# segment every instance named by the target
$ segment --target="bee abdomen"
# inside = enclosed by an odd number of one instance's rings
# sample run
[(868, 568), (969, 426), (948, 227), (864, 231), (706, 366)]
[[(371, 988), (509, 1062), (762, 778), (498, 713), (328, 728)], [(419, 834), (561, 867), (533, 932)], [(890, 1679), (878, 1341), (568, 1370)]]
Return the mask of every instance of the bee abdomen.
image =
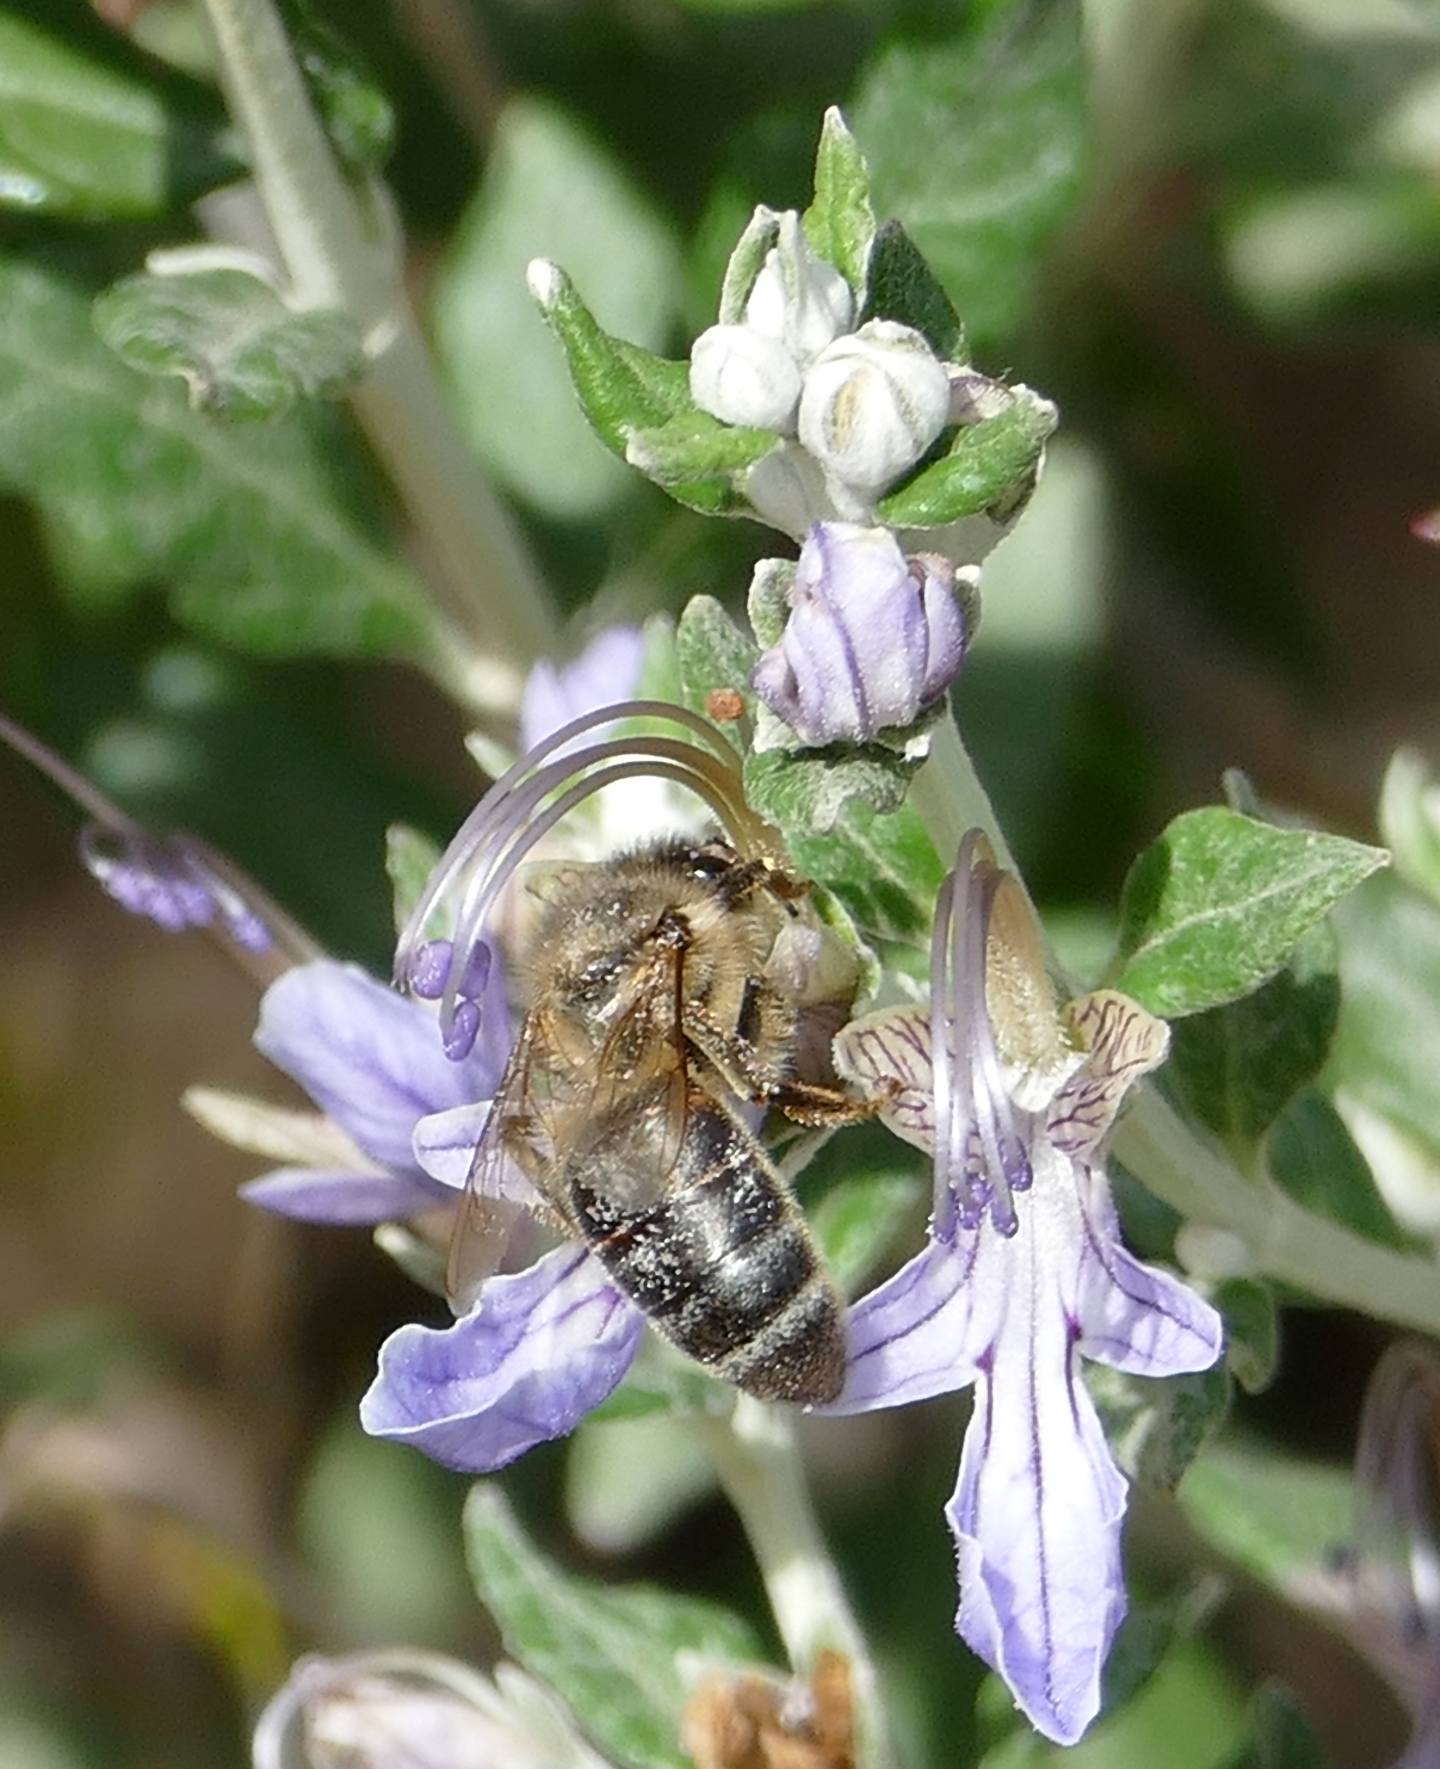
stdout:
[(616, 1220), (581, 1196), (575, 1200), (595, 1252), (617, 1283), (680, 1349), (757, 1397), (812, 1404), (834, 1399), (843, 1383), (845, 1348), (840, 1303), (819, 1261), (803, 1219), (778, 1180), (762, 1165), (753, 1147), (738, 1140), (702, 1178), (647, 1211)]

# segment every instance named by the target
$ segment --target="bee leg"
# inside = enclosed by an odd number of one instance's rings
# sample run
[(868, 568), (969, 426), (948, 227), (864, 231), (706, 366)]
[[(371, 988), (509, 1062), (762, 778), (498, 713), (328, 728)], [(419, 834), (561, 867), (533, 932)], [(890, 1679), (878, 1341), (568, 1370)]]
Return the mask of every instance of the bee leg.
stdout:
[(888, 1103), (888, 1094), (865, 1099), (855, 1098), (838, 1089), (795, 1081), (762, 1059), (748, 1040), (725, 1030), (703, 1006), (687, 1002), (683, 1016), (683, 1033), (704, 1055), (735, 1094), (751, 1102), (775, 1108), (797, 1122), (808, 1126), (837, 1128), (872, 1118)]

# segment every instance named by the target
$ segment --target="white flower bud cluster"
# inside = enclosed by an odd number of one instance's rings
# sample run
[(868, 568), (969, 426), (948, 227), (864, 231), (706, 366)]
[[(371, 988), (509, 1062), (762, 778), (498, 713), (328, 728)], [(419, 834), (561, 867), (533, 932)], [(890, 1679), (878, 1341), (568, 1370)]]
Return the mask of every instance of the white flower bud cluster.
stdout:
[(749, 489), (758, 514), (799, 536), (811, 521), (833, 515), (863, 520), (878, 498), (925, 455), (950, 420), (951, 372), (917, 330), (896, 322), (873, 319), (853, 330), (854, 302), (850, 286), (838, 270), (811, 251), (798, 214), (789, 210), (775, 218), (776, 238), (745, 300), (742, 320), (712, 326), (697, 339), (691, 352), (690, 389), (696, 404), (724, 423), (770, 429), (790, 443), (766, 459)]

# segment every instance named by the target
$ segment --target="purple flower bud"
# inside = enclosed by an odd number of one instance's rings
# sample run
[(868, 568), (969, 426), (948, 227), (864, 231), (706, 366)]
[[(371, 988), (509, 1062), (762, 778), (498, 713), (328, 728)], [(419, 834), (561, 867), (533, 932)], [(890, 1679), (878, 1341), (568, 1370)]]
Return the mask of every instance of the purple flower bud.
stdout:
[(228, 868), (198, 842), (182, 835), (154, 835), (134, 827), (97, 824), (82, 829), (79, 844), (82, 861), (109, 896), (129, 912), (147, 918), (169, 933), (218, 923), (236, 944), (252, 953), (267, 952), (274, 943), (273, 931), (228, 875)]
[(751, 679), (758, 694), (807, 746), (868, 742), (882, 730), (908, 726), (945, 692), (963, 662), (972, 623), (964, 594), (969, 582), (948, 561), (929, 554), (907, 560), (889, 531), (834, 522), (816, 524), (802, 549), (789, 592), (790, 615), (781, 641), (763, 654)]

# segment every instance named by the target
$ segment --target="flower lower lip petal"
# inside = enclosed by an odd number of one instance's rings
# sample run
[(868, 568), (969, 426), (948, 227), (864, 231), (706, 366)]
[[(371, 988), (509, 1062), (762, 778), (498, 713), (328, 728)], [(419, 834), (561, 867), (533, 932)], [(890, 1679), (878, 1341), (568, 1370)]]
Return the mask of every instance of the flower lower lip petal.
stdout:
[(327, 1171), (302, 1167), (278, 1169), (240, 1187), (240, 1196), (250, 1203), (294, 1220), (339, 1226), (361, 1226), (405, 1219), (435, 1208), (445, 1200), (437, 1187), (428, 1181), (403, 1174)]
[(522, 1272), (491, 1278), (473, 1311), (442, 1331), (412, 1324), (396, 1330), (381, 1349), (379, 1372), (361, 1403), (361, 1424), (370, 1435), (410, 1442), (441, 1463), (466, 1472), (487, 1472), (504, 1466), (540, 1442), (565, 1435), (614, 1390), (628, 1369), (644, 1329), (644, 1316), (612, 1287), (602, 1268), (583, 1251), (569, 1245), (553, 1251)]

